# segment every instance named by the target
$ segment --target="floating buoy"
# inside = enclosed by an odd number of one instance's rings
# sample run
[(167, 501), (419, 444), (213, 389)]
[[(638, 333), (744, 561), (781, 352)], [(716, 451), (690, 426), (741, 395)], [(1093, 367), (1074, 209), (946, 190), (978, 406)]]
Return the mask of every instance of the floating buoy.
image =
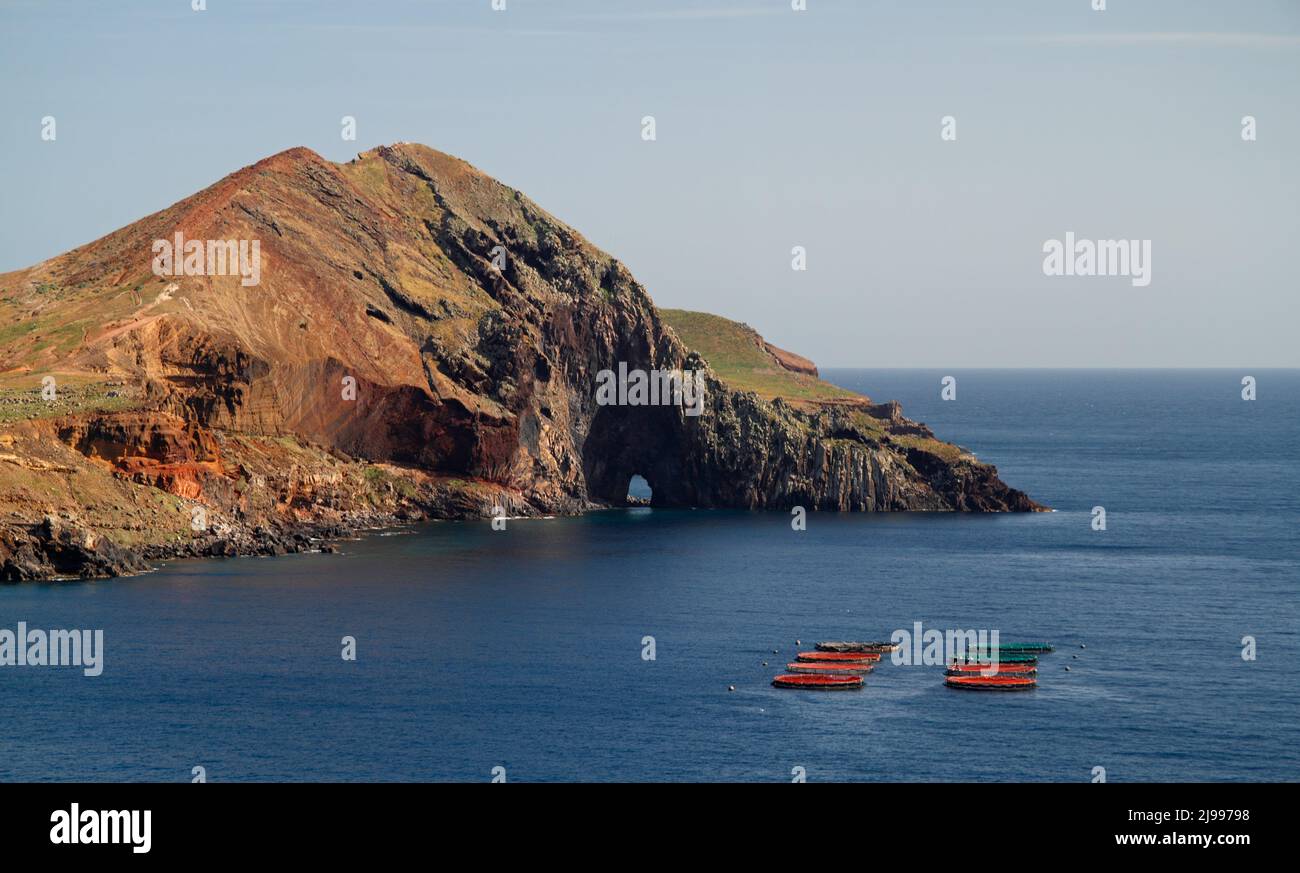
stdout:
[(768, 662), (767, 661), (763, 661), (761, 665), (765, 667), (768, 666)]
[(795, 644), (796, 642), (796, 646), (801, 645), (801, 640), (797, 639), (796, 638)]
[(1071, 671), (1071, 669), (1068, 665), (1064, 667), (1064, 670), (1067, 672)]
[(993, 690), (1002, 691), (1027, 690), (1036, 687), (1036, 679), (1027, 677), (999, 676), (990, 677), (970, 676), (951, 676), (945, 679), (945, 684), (950, 687), (971, 690)]
[(734, 692), (735, 690), (735, 686), (733, 685), (729, 685), (728, 688), (729, 691)]
[(772, 685), (781, 688), (799, 688), (817, 690), (839, 690), (859, 688), (863, 685), (863, 679), (859, 676), (802, 674), (781, 674), (772, 680)]
[(1080, 648), (1082, 649), (1086, 649), (1086, 644), (1080, 644)]

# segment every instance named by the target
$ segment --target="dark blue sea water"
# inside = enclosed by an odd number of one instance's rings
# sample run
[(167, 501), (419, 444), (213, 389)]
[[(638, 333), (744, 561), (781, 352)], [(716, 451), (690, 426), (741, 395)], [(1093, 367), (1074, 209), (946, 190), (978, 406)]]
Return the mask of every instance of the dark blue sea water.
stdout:
[[(433, 523), (403, 534), (345, 543), (345, 554), (180, 563), (128, 580), (0, 588), (0, 627), (103, 628), (107, 652), (103, 676), (87, 679), (77, 669), (1, 668), (0, 779), (189, 780), (192, 766), (205, 766), (209, 780), (488, 780), (499, 765), (511, 780), (789, 780), (800, 766), (810, 780), (1087, 780), (1102, 766), (1109, 780), (1300, 780), (1300, 371), (957, 371), (957, 400), (939, 400), (941, 371), (830, 371), (829, 378), (879, 399), (898, 398), (908, 414), (999, 466), (1004, 478), (1058, 512), (1008, 516), (814, 514), (798, 533), (783, 513), (621, 510), (575, 519), (512, 521), (502, 533), (483, 523)], [(997, 628), (1005, 639), (1050, 639), (1059, 649), (1042, 660), (1039, 689), (1022, 694), (984, 694), (946, 689), (941, 668), (882, 665), (853, 693), (781, 691), (768, 684), (802, 639), (881, 638), (916, 621), (935, 628)], [(1240, 399), (1242, 375), (1258, 378), (1258, 401)], [(344, 634), (358, 639), (357, 662), (339, 657)], [(1105, 506), (1108, 530), (1091, 530), (1091, 508)], [(1240, 657), (1246, 635), (1257, 639), (1257, 660)], [(644, 636), (655, 638), (656, 660), (642, 660)]]

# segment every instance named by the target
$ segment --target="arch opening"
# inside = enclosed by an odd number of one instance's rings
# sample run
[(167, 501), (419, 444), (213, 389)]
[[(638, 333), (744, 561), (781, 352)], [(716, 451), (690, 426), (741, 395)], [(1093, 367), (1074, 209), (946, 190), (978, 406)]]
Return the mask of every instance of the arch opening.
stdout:
[[(680, 411), (670, 407), (634, 407), (602, 406), (596, 413), (582, 449), (583, 468), (589, 496), (610, 506), (646, 505), (665, 506), (690, 505), (691, 498), (687, 492), (688, 480), (681, 474), (685, 452), (680, 424), (674, 415)], [(648, 499), (641, 503), (629, 501), (629, 489), (634, 476), (642, 477), (649, 489)]]
[(653, 496), (653, 488), (644, 476), (638, 473), (630, 477), (627, 488), (626, 503), (630, 506), (650, 506)]

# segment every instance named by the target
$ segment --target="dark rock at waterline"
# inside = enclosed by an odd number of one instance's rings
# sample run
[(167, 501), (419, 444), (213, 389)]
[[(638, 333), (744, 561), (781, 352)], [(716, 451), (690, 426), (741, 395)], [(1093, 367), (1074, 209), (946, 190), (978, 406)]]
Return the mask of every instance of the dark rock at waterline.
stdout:
[(148, 564), (138, 552), (118, 547), (111, 539), (96, 534), (73, 520), (47, 515), (41, 522), (26, 530), (0, 530), (0, 581), (15, 582), (63, 578), (90, 578), (130, 574), (148, 569)]
[(94, 533), (72, 521), (51, 516), (26, 531), (0, 530), (0, 582), (19, 582), (76, 578), (85, 579), (132, 575), (149, 571), (156, 562), (183, 558), (230, 557), (245, 555), (275, 556), (314, 551), (337, 553), (337, 547), (322, 538), (348, 536), (354, 532), (337, 525), (291, 529), (258, 528), (251, 531), (238, 531), (229, 536), (208, 535), (169, 544), (153, 544), (137, 548), (120, 547), (107, 538)]

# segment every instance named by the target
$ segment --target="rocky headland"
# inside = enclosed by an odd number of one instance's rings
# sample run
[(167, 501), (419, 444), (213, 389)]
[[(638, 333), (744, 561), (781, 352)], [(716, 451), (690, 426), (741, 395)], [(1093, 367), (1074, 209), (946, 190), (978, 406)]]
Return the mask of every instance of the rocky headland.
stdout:
[[(1030, 511), (1042, 508), (1000, 480), (995, 469), (904, 417), (897, 403), (877, 403), (819, 380), (814, 362), (771, 345), (744, 325), (699, 313), (659, 310), (625, 267), (523, 196), (455, 158), (419, 145), (397, 144), (337, 165), (301, 147), (265, 159), (170, 207), (74, 251), (0, 278), (0, 581), (86, 578), (134, 573), (173, 557), (275, 554), (324, 548), (349, 532), (415, 520), (565, 514), (626, 505), (628, 481), (636, 473), (651, 483), (653, 505), (843, 511)], [(599, 372), (618, 367), (698, 371), (705, 387), (702, 415), (688, 415), (683, 407), (599, 405), (593, 392)], [(156, 275), (157, 242), (257, 240), (261, 257), (256, 285), (237, 273)]]

